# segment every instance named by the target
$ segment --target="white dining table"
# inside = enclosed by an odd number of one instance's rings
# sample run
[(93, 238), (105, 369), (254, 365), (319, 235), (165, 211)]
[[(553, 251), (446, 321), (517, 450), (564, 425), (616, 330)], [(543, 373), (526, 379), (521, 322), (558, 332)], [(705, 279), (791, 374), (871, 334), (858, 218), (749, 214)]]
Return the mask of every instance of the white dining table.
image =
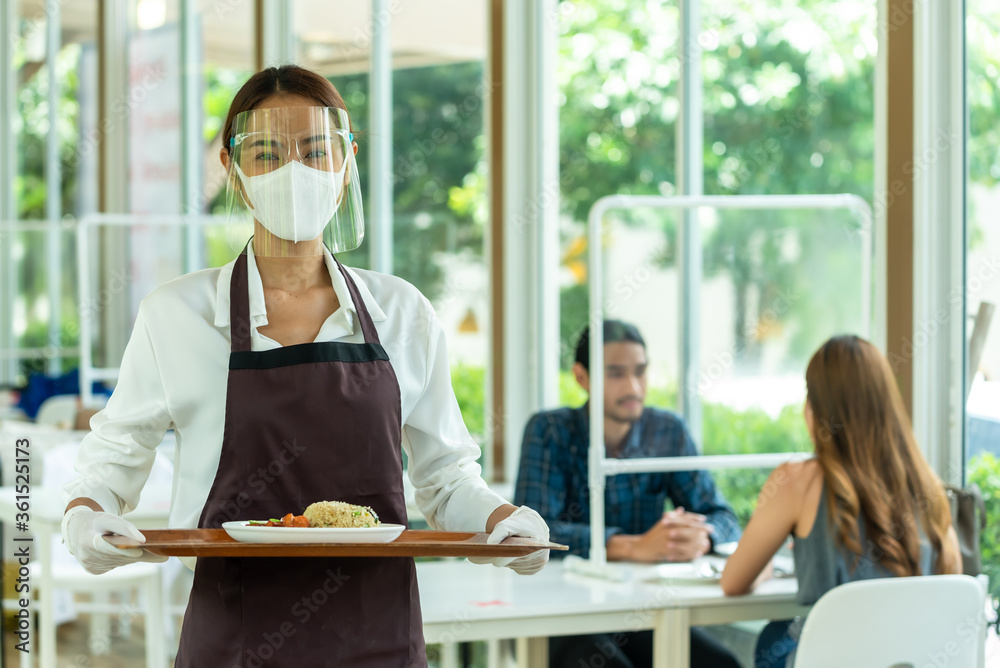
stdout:
[(688, 668), (690, 659), (690, 627), (762, 619), (789, 619), (809, 610), (795, 602), (797, 586), (794, 578), (773, 579), (762, 583), (754, 593), (737, 597), (726, 597), (717, 583), (664, 579), (656, 566), (627, 565), (625, 581), (615, 582), (569, 571), (562, 560), (553, 560), (539, 573), (523, 577), (506, 568), (470, 564), (466, 559), (417, 563), (425, 639), (427, 643), (450, 643), (511, 638), (517, 639), (518, 666), (547, 666), (547, 636), (608, 632), (654, 630), (654, 668)]
[[(506, 568), (473, 564), (461, 558), (416, 563), (426, 643), (451, 644), (483, 640), (516, 639), (518, 666), (547, 666), (547, 638), (551, 636), (605, 632), (654, 630), (654, 668), (687, 667), (690, 661), (690, 627), (760, 619), (786, 619), (807, 611), (795, 602), (796, 583), (793, 577), (766, 581), (752, 594), (727, 598), (715, 582), (688, 582), (659, 578), (657, 567), (635, 564), (624, 566), (625, 580), (610, 581), (569, 571), (561, 559), (553, 559), (540, 573), (523, 577)], [(58, 532), (64, 505), (59, 488), (34, 487), (31, 496), (31, 534), (45, 537)], [(138, 507), (128, 518), (140, 528), (166, 527), (170, 490), (146, 490)], [(4, 542), (9, 542), (14, 534), (15, 494), (13, 487), (0, 487), (0, 521), (4, 522)], [(42, 656), (55, 656), (55, 630), (41, 625), (38, 642)], [(47, 564), (52, 559), (47, 540), (35, 540), (34, 557)], [(51, 609), (50, 588), (39, 582), (41, 615)]]

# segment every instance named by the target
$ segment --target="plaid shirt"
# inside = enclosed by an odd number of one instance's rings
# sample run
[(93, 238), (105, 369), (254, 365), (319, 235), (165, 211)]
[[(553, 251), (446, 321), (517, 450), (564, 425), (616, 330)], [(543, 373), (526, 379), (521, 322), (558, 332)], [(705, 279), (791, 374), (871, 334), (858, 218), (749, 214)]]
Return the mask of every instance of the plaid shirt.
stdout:
[[(588, 481), (589, 420), (586, 405), (580, 408), (564, 408), (538, 413), (529, 422), (525, 431), (514, 503), (534, 508), (549, 524), (551, 541), (569, 545), (569, 553), (587, 557), (590, 549), (590, 511)], [(666, 497), (677, 507), (706, 515), (715, 529), (712, 539), (714, 543), (738, 540), (741, 535), (739, 523), (706, 470), (620, 474), (606, 479), (605, 498), (605, 542), (616, 533), (636, 535), (644, 533), (664, 514)], [(626, 435), (620, 458), (684, 456), (699, 454), (681, 418), (672, 412), (648, 407)]]

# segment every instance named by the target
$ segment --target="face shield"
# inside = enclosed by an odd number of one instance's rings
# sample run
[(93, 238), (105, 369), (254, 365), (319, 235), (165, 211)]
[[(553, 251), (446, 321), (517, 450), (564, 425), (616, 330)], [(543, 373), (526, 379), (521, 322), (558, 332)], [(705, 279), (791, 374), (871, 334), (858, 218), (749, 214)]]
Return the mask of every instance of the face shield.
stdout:
[(235, 116), (230, 146), (227, 191), (227, 210), (234, 238), (247, 238), (248, 231), (254, 235), (254, 254), (261, 256), (294, 256), (322, 254), (324, 242), (334, 253), (353, 250), (361, 244), (364, 234), (362, 199), (347, 112), (343, 109), (323, 107), (257, 108)]

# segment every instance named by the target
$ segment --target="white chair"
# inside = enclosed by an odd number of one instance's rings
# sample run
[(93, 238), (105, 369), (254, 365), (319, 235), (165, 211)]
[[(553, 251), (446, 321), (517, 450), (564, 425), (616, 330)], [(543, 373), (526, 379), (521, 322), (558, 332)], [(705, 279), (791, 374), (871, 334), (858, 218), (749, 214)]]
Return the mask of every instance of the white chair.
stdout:
[(863, 666), (867, 668), (923, 668), (928, 665), (955, 668), (974, 668), (981, 660), (981, 646), (985, 643), (984, 589), (977, 579), (964, 575), (889, 578), (860, 581), (838, 586), (822, 596), (811, 610), (803, 627), (795, 657), (795, 668), (842, 668), (846, 666)]
[(55, 395), (45, 400), (40, 406), (35, 419), (37, 424), (52, 426), (64, 429), (70, 429), (74, 426), (77, 413), (79, 409), (79, 397), (75, 395)]
[[(86, 573), (62, 543), (56, 518), (62, 514), (54, 512), (52, 527), (55, 533), (38, 536), (39, 558), (31, 564), (32, 577), (43, 597), (48, 596), (50, 602), (57, 591), (90, 594), (91, 600), (87, 602), (76, 601), (74, 605), (78, 611), (91, 613), (89, 646), (92, 654), (108, 654), (111, 639), (109, 615), (116, 615), (124, 634), (130, 629), (130, 620), (139, 613), (145, 617), (145, 650), (147, 667), (167, 666), (166, 635), (164, 631), (163, 564), (141, 563), (130, 564), (99, 576)], [(44, 489), (52, 490), (76, 476), (72, 468), (79, 443), (71, 441), (49, 449), (43, 456)], [(158, 454), (140, 507), (150, 508), (153, 516), (162, 516), (161, 522), (165, 522), (173, 464)], [(55, 668), (54, 640), (56, 619), (50, 614), (47, 621), (43, 609), (40, 624), (51, 625), (37, 636), (41, 642), (40, 662), (43, 668)], [(130, 595), (134, 591), (138, 596), (138, 604), (133, 607)], [(111, 598), (116, 593), (121, 602), (112, 603)], [(42, 608), (47, 607), (43, 598)]]
[[(91, 594), (92, 602), (75, 602), (76, 610), (92, 613), (92, 623), (88, 646), (92, 654), (103, 655), (110, 653), (111, 635), (107, 619), (109, 614), (117, 616), (121, 629), (129, 629), (131, 618), (137, 614), (144, 616), (145, 629), (145, 665), (149, 667), (165, 666), (167, 661), (164, 633), (162, 583), (159, 564), (147, 563), (137, 563), (117, 568), (103, 575), (95, 576), (87, 573), (78, 565), (53, 564), (51, 574), (44, 579), (41, 565), (34, 561), (31, 570), (31, 576), (34, 581), (50, 582), (54, 589), (70, 590), (75, 593)], [(131, 600), (111, 601), (109, 594), (116, 591), (124, 593), (137, 592), (139, 597), (134, 605)]]

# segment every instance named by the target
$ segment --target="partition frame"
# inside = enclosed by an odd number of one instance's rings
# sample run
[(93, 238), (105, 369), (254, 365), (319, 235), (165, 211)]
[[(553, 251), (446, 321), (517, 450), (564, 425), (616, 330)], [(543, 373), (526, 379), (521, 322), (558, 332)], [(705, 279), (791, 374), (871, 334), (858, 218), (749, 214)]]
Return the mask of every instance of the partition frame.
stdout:
[[(643, 208), (694, 210), (702, 207), (722, 209), (846, 209), (859, 219), (862, 250), (862, 332), (881, 350), (885, 351), (885, 333), (873, 329), (873, 294), (880, 293), (875, 284), (885, 280), (885, 276), (872, 273), (872, 261), (875, 254), (871, 206), (856, 194), (832, 195), (677, 196), (615, 195), (599, 198), (591, 208), (588, 217), (588, 252), (590, 312), (588, 321), (591, 325), (589, 360), (591, 369), (604, 370), (603, 335), (604, 306), (603, 291), (602, 224), (607, 211)], [(591, 411), (588, 456), (591, 537), (589, 565), (580, 570), (597, 575), (607, 570), (606, 547), (604, 543), (605, 515), (604, 493), (606, 477), (623, 473), (689, 470), (696, 465), (698, 469), (715, 469), (772, 467), (784, 462), (812, 457), (812, 452), (649, 458), (628, 460), (608, 459), (604, 451), (604, 417), (602, 411)], [(590, 395), (600, 397), (604, 395), (604, 373), (591, 373)], [(688, 378), (689, 368), (681, 368), (681, 378)], [(692, 324), (696, 336), (699, 323)]]
[(93, 330), (95, 312), (86, 305), (95, 303), (90, 284), (92, 259), (89, 252), (90, 232), (104, 228), (122, 229), (137, 225), (147, 226), (154, 225), (173, 226), (180, 229), (183, 224), (189, 230), (215, 225), (224, 227), (229, 224), (226, 216), (176, 214), (172, 215), (96, 214), (87, 214), (79, 220), (76, 228), (77, 244), (77, 284), (79, 304), (79, 341), (80, 355), (79, 378), (81, 403), (83, 407), (100, 407), (92, 391), (94, 381), (116, 381), (121, 369), (116, 366), (98, 367), (93, 364)]

